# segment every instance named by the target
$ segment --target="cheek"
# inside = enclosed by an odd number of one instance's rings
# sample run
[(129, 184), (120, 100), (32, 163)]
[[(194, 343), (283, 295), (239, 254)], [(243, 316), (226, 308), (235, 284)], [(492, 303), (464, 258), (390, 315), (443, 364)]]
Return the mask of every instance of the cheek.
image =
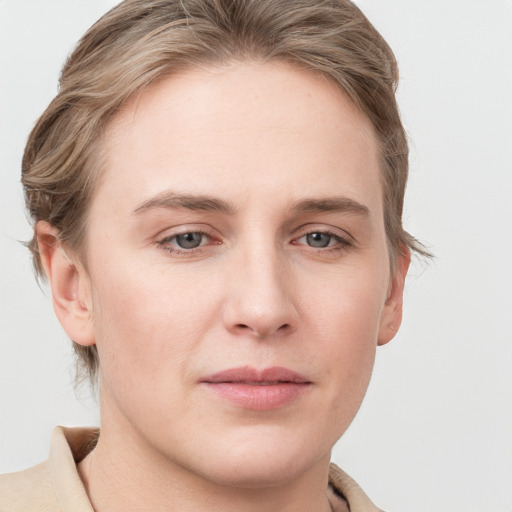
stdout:
[(212, 317), (214, 299), (212, 292), (198, 300), (201, 290), (198, 284), (178, 272), (172, 274), (164, 272), (154, 266), (146, 265), (138, 269), (132, 265), (129, 270), (120, 265), (103, 269), (103, 274), (109, 276), (108, 285), (100, 279), (94, 280), (93, 295), (93, 317), (96, 335), (96, 340), (102, 368), (102, 374), (115, 372), (116, 376), (126, 379), (131, 375), (156, 374), (156, 372), (178, 371), (185, 365), (191, 354), (197, 347), (202, 333), (209, 325), (208, 318)]
[(341, 349), (340, 344), (345, 346), (346, 350), (352, 350), (356, 353), (363, 352), (370, 347), (376, 348), (377, 338), (381, 316), (386, 296), (387, 282), (386, 275), (379, 272), (369, 273), (358, 272), (354, 270), (336, 275), (317, 283), (311, 281), (308, 286), (309, 292), (306, 307), (302, 310), (311, 323), (316, 325), (323, 339), (327, 340), (334, 351)]
[(315, 325), (314, 332), (318, 343), (317, 347), (323, 354), (325, 381), (330, 388), (329, 395), (334, 402), (332, 405), (334, 409), (343, 408), (357, 410), (368, 386), (374, 362), (381, 315), (385, 299), (385, 280), (378, 275), (368, 279), (354, 274), (353, 278), (338, 281), (339, 285), (330, 287), (327, 291), (317, 291), (314, 295), (316, 299), (311, 301), (308, 310), (309, 325)]

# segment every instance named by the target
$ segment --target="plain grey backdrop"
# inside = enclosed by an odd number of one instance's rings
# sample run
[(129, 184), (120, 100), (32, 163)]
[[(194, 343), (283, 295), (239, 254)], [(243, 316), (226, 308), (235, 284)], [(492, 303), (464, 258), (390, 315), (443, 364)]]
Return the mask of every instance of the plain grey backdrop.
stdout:
[[(512, 511), (512, 35), (512, 0), (361, 0), (357, 3), (393, 47), (401, 69), (399, 100), (411, 143), (411, 173), (405, 213), (405, 227), (431, 247), (437, 258), (428, 268), (415, 263), (407, 282), (404, 323), (395, 340), (379, 350), (372, 382), (361, 411), (334, 451), (332, 459), (352, 475), (380, 507), (398, 512)], [(98, 422), (97, 407), (84, 390), (78, 400), (73, 389), (73, 367), (70, 344), (54, 317), (47, 289), (36, 286), (27, 250), (18, 242), (29, 238), (31, 229), (25, 215), (19, 178), (22, 149), (32, 125), (56, 92), (58, 72), (65, 58), (83, 32), (115, 2), (111, 0), (0, 0), (0, 387), (0, 472), (19, 470), (47, 457), (50, 435), (54, 425), (92, 425)]]

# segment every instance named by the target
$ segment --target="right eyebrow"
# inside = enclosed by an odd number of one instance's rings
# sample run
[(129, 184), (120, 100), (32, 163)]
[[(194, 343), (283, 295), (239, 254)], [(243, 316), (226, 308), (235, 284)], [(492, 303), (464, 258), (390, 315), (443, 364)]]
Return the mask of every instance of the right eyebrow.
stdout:
[(145, 201), (136, 207), (133, 213), (136, 214), (159, 208), (167, 208), (171, 209), (176, 208), (186, 209), (198, 211), (213, 211), (231, 215), (237, 211), (233, 205), (213, 196), (205, 195), (184, 194), (176, 193), (172, 191), (165, 191)]

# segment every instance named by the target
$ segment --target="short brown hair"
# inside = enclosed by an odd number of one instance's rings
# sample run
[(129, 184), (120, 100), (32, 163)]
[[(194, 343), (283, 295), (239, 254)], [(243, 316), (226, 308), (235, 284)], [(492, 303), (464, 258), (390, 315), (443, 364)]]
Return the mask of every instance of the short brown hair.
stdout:
[[(341, 87), (372, 122), (380, 144), (385, 225), (392, 268), (398, 252), (412, 250), (424, 255), (429, 253), (402, 227), (402, 211), (408, 172), (408, 146), (395, 98), (398, 76), (397, 64), (391, 49), (359, 9), (348, 0), (126, 0), (110, 11), (88, 30), (68, 59), (62, 71), (59, 92), (39, 119), (29, 137), (22, 164), (22, 176), (27, 206), (34, 221), (45, 220), (58, 230), (61, 241), (77, 252), (85, 238), (87, 213), (99, 171), (98, 144), (107, 125), (126, 100), (159, 78), (184, 68), (203, 64), (246, 60), (271, 61), (286, 61), (327, 76)], [(96, 374), (98, 359), (96, 347), (83, 347), (75, 344), (79, 361), (91, 378)], [(44, 277), (35, 235), (29, 244), (38, 276)]]

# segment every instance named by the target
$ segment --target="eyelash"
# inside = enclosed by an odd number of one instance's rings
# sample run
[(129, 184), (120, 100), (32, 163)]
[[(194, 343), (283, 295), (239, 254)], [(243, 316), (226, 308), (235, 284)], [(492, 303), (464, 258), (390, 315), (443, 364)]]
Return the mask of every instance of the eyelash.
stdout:
[(172, 235), (168, 236), (157, 242), (158, 245), (165, 251), (171, 254), (176, 255), (183, 255), (185, 256), (194, 254), (195, 255), (201, 252), (203, 244), (195, 248), (187, 249), (181, 248), (176, 245), (172, 245), (171, 247), (170, 243), (178, 237), (189, 234), (198, 234), (206, 237), (213, 240), (213, 237), (205, 231), (194, 229), (196, 230), (189, 230), (176, 233)]
[(335, 239), (336, 244), (332, 246), (329, 246), (321, 248), (317, 248), (304, 244), (307, 248), (311, 250), (316, 252), (327, 253), (334, 253), (345, 252), (352, 248), (354, 245), (350, 238), (343, 236), (338, 232), (334, 232), (333, 230), (325, 229), (312, 229), (304, 232), (292, 242), (294, 245), (298, 245), (297, 240), (312, 234), (321, 234), (326, 235), (331, 237)]
[[(298, 240), (312, 234), (321, 234), (334, 238), (336, 243), (334, 246), (320, 247), (313, 247), (306, 244), (300, 244), (315, 252), (328, 253), (337, 253), (347, 251), (353, 247), (353, 243), (348, 236), (345, 237), (334, 231), (326, 229), (311, 229), (302, 233), (291, 241), (292, 245), (299, 245)], [(171, 242), (176, 240), (177, 237), (189, 234), (197, 234), (206, 237), (211, 240), (215, 239), (205, 231), (196, 229), (175, 233), (158, 241), (157, 245), (170, 254), (179, 256), (181, 255), (186, 256), (197, 255), (201, 253), (205, 245), (209, 243), (202, 244), (197, 247), (188, 249), (180, 248)], [(221, 241), (216, 241), (213, 245), (220, 245)]]

